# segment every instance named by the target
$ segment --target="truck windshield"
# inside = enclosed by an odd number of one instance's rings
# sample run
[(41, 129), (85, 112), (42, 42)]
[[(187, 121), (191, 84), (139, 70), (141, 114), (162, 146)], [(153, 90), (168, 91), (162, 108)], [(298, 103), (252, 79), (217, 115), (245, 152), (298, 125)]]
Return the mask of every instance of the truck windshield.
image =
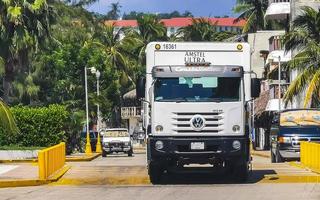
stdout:
[(155, 101), (162, 102), (233, 102), (240, 101), (240, 88), (241, 78), (237, 77), (176, 77), (174, 78), (158, 78), (155, 83), (154, 87)]

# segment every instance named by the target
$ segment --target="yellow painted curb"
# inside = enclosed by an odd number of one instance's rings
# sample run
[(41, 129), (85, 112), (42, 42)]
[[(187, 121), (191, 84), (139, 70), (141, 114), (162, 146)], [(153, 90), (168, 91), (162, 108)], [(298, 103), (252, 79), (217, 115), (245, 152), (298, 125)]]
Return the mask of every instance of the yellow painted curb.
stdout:
[(14, 160), (0, 160), (0, 163), (35, 163), (39, 161), (36, 159), (16, 159)]
[(11, 187), (18, 187), (35, 186), (42, 185), (57, 181), (72, 167), (68, 166), (64, 166), (64, 167), (47, 180), (35, 179), (22, 179), (4, 180), (0, 180), (0, 188)]
[(35, 186), (42, 185), (48, 183), (48, 181), (47, 180), (31, 179), (29, 180), (1, 180), (0, 183), (0, 188), (9, 187), (18, 187), (31, 186)]
[(293, 162), (289, 162), (289, 165), (303, 169), (308, 170), (315, 173), (319, 174), (320, 177), (320, 171), (308, 168), (308, 167), (299, 162), (297, 162), (291, 161)]
[(263, 177), (265, 178), (258, 182), (261, 183), (320, 183), (320, 176), (315, 175), (315, 176), (310, 175), (312, 176), (305, 175), (307, 176), (299, 175), (295, 176), (281, 175), (266, 175)]
[(49, 181), (54, 182), (59, 180), (71, 167), (72, 166), (65, 165), (65, 166), (53, 175), (50, 177), (49, 176)]
[(73, 157), (66, 157), (66, 162), (80, 162), (91, 161), (95, 159), (101, 155), (101, 153), (96, 153), (98, 154), (94, 154), (90, 156)]

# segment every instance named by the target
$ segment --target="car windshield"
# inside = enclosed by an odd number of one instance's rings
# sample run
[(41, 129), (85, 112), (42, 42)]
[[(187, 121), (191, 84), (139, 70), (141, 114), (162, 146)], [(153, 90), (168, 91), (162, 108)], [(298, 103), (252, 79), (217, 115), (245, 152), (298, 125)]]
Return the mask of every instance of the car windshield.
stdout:
[(129, 137), (129, 133), (126, 131), (120, 130), (122, 131), (106, 131), (103, 135), (103, 136), (108, 137)]
[(155, 101), (160, 102), (233, 102), (240, 101), (240, 89), (241, 77), (177, 77), (175, 78), (158, 78), (155, 83), (154, 87)]
[(293, 111), (288, 111), (281, 113), (280, 118), (280, 126), (284, 127), (295, 126), (320, 126), (320, 111), (318, 110), (291, 110)]

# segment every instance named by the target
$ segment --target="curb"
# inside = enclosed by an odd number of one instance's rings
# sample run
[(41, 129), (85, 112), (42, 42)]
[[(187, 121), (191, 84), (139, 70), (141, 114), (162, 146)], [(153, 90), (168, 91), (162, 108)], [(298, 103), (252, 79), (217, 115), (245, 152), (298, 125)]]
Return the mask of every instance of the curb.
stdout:
[(298, 175), (294, 176), (282, 175), (278, 175), (274, 174), (276, 175), (264, 175), (264, 179), (259, 182), (262, 183), (320, 183), (320, 176), (309, 176), (311, 175), (306, 176)]
[(303, 169), (308, 170), (315, 173), (320, 175), (320, 171), (319, 170), (315, 170), (311, 169), (304, 165), (299, 162), (291, 161), (293, 162), (289, 162), (289, 165), (295, 167)]
[(34, 163), (38, 162), (38, 159), (17, 159), (13, 160), (0, 160), (0, 163)]
[(101, 153), (96, 153), (98, 154), (94, 154), (90, 156), (74, 157), (66, 157), (66, 162), (82, 162), (91, 161), (99, 157), (100, 155), (101, 157)]
[[(96, 154), (94, 154), (90, 156), (72, 157), (66, 157), (66, 162), (76, 162), (87, 161), (91, 161), (100, 156), (102, 154), (100, 153)], [(0, 160), (0, 163), (37, 163), (38, 161), (38, 159), (18, 159), (14, 160)]]
[(0, 188), (13, 187), (20, 187), (33, 186), (37, 186), (47, 184), (49, 183), (58, 181), (71, 167), (66, 165), (64, 167), (47, 180), (35, 179), (24, 179), (18, 180), (20, 179), (8, 180), (0, 180)]

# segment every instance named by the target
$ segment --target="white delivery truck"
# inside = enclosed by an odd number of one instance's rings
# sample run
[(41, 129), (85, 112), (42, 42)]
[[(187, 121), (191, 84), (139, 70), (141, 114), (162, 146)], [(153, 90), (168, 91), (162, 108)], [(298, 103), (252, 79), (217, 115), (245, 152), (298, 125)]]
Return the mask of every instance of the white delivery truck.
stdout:
[(258, 79), (252, 77), (250, 62), (250, 48), (248, 43), (216, 43), (208, 42), (204, 43), (194, 42), (151, 42), (146, 49), (146, 77), (140, 77), (137, 83), (137, 97), (142, 100), (142, 107), (143, 125), (147, 135), (147, 156), (149, 177), (152, 183), (159, 183), (162, 174), (166, 171), (183, 169), (190, 164), (210, 164), (218, 168), (232, 169), (236, 178), (243, 182), (248, 176), (250, 159), (249, 146), (249, 110), (248, 102), (253, 98), (258, 96), (260, 92), (260, 83)]

